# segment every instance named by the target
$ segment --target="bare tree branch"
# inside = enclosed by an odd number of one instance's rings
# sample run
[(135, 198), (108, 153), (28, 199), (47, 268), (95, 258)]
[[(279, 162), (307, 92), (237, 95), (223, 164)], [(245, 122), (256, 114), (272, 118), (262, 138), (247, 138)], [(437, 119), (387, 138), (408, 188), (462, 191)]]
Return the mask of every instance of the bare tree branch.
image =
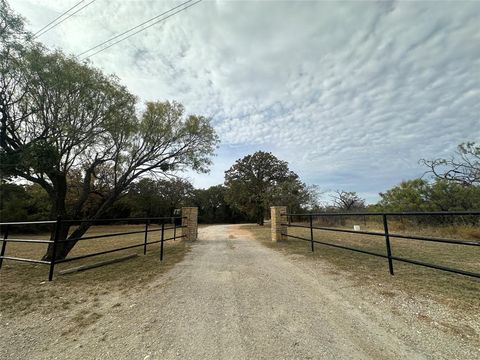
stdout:
[(419, 162), (428, 168), (425, 174), (431, 174), (437, 178), (456, 182), (466, 186), (476, 186), (480, 185), (480, 146), (473, 142), (467, 142), (459, 145), (455, 154), (448, 159), (440, 158), (432, 160), (427, 160), (423, 159)]

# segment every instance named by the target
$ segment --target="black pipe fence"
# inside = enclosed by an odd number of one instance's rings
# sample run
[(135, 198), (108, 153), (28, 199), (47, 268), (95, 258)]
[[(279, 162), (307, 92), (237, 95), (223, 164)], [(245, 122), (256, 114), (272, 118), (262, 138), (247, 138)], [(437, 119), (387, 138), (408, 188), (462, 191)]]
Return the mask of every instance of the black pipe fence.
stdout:
[[(393, 217), (405, 218), (423, 216), (439, 217), (450, 218), (459, 216), (464, 217), (469, 217), (469, 223), (480, 224), (480, 211), (460, 211), (456, 212), (391, 212), (377, 213), (369, 212), (347, 213), (338, 213), (286, 214), (287, 222), (280, 225), (288, 227), (305, 228), (310, 230), (310, 237), (307, 238), (286, 233), (282, 233), (282, 235), (295, 239), (309, 242), (313, 253), (315, 249), (314, 243), (322, 245), (356, 252), (387, 259), (390, 274), (394, 275), (394, 265), (393, 260), (397, 261), (425, 267), (476, 278), (480, 278), (480, 273), (463, 270), (392, 255), (391, 238), (440, 243), (454, 244), (461, 246), (467, 246), (480, 247), (480, 242), (472, 240), (454, 239), (435, 237), (420, 236), (409, 234), (392, 233), (389, 229), (389, 220)], [(346, 233), (353, 234), (359, 234), (383, 237), (385, 241), (385, 253), (380, 253), (327, 242), (314, 239), (314, 230)], [(369, 231), (353, 230), (328, 226), (314, 226), (314, 219), (329, 217), (362, 217), (366, 223), (365, 217), (376, 217), (383, 228), (383, 231)], [(296, 224), (292, 221), (293, 217), (308, 219), (308, 225)]]
[[(0, 251), (0, 270), (4, 260), (43, 264), (49, 266), (49, 270), (48, 281), (52, 280), (56, 263), (57, 264), (74, 261), (91, 257), (139, 247), (143, 247), (143, 254), (146, 255), (148, 245), (160, 243), (160, 261), (163, 261), (164, 255), (164, 243), (168, 241), (179, 239), (187, 235), (178, 235), (177, 230), (187, 226), (181, 225), (182, 217), (176, 217), (125, 218), (117, 219), (96, 219), (74, 220), (66, 220), (59, 217), (56, 221), (9, 222), (0, 223), (0, 227), (3, 233), (2, 244)], [(136, 244), (111, 249), (62, 259), (57, 259), (57, 249), (59, 244), (73, 242), (115, 237), (140, 233), (145, 234), (143, 242)], [(80, 224), (85, 222), (96, 224), (110, 224), (114, 223), (121, 224), (144, 224), (145, 226), (143, 230), (110, 233), (106, 234), (76, 237), (63, 240), (59, 238), (59, 233), (62, 226)], [(52, 244), (52, 256), (50, 261), (43, 260), (5, 256), (8, 242), (42, 244)], [(52, 226), (53, 239), (49, 240), (26, 239), (14, 238), (9, 237), (10, 228), (26, 226), (27, 225), (47, 225)], [(160, 232), (160, 240), (148, 241), (148, 233)], [(165, 239), (165, 232), (168, 230), (173, 230), (173, 236)], [(156, 223), (160, 228), (152, 228)]]

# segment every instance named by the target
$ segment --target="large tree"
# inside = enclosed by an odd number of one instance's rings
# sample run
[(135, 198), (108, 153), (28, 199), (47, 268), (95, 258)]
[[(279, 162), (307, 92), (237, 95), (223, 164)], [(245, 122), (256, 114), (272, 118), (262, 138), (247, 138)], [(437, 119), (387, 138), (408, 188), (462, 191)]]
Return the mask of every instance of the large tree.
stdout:
[[(85, 213), (84, 206), (94, 204), (94, 208), (89, 208), (90, 219), (99, 218), (140, 179), (153, 174), (160, 176), (188, 168), (201, 172), (207, 171), (218, 139), (208, 119), (202, 116), (186, 115), (183, 105), (175, 102), (148, 102), (140, 115), (136, 110), (136, 99), (114, 76), (106, 76), (98, 70), (58, 51), (50, 52), (38, 45), (30, 45), (19, 57), (7, 55), (0, 60), (2, 79), (0, 85), (1, 112), (0, 145), (0, 169), (3, 175), (24, 179), (37, 184), (45, 190), (49, 196), (52, 215), (76, 219)], [(91, 225), (88, 221), (84, 222), (69, 235), (70, 226), (65, 224), (60, 230), (60, 239), (73, 239), (82, 236)], [(76, 178), (78, 193), (71, 207), (67, 207), (67, 196), (72, 178)], [(74, 240), (57, 247), (57, 258), (63, 259), (75, 244)], [(43, 259), (50, 259), (53, 253), (50, 246)], [(10, 21), (8, 12), (0, 13)]]
[(303, 195), (306, 190), (305, 185), (299, 180), (298, 175), (289, 170), (287, 162), (278, 159), (272, 154), (268, 152), (258, 151), (252, 155), (248, 155), (241, 159), (237, 160), (233, 166), (225, 172), (225, 185), (227, 188), (226, 199), (231, 205), (240, 209), (255, 219), (259, 225), (263, 225), (265, 213), (269, 206), (273, 205), (273, 201), (283, 201), (288, 198), (291, 207), (293, 202), (293, 196), (298, 204), (303, 201)]

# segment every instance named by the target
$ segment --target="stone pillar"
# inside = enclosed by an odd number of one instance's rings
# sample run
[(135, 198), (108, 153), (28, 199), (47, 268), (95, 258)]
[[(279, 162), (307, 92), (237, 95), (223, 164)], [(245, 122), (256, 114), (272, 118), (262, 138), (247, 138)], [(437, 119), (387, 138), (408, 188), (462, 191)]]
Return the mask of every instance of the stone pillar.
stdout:
[(271, 226), (272, 242), (282, 241), (287, 239), (287, 236), (281, 234), (287, 234), (287, 225), (282, 225), (287, 223), (287, 206), (272, 206), (271, 209)]
[(197, 240), (198, 230), (198, 207), (182, 207), (182, 226), (186, 226), (182, 228), (182, 235), (185, 235), (185, 240), (189, 241), (193, 241)]

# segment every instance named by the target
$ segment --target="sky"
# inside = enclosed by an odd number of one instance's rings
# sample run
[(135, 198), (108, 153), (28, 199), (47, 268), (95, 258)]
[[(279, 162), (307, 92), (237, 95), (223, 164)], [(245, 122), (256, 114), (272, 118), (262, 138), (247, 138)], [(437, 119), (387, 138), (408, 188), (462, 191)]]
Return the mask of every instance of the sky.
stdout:
[[(223, 183), (224, 173), (236, 160), (257, 150), (270, 151), (288, 164), (307, 184), (317, 184), (323, 192), (341, 189), (357, 192), (369, 202), (377, 202), (378, 194), (405, 180), (422, 176), (426, 170), (418, 161), (423, 158), (449, 157), (461, 142), (480, 140), (480, 1), (461, 2), (429, 1), (414, 2), (398, 1), (204, 1), (90, 58), (91, 63), (109, 73), (114, 73), (141, 101), (176, 100), (184, 104), (188, 113), (209, 116), (221, 140), (210, 174), (185, 173), (197, 188)], [(76, 55), (101, 42), (181, 3), (173, 1), (125, 0), (98, 0), (37, 39), (48, 46)], [(11, 7), (27, 19), (27, 28), (35, 32), (79, 0), (10, 0)]]

